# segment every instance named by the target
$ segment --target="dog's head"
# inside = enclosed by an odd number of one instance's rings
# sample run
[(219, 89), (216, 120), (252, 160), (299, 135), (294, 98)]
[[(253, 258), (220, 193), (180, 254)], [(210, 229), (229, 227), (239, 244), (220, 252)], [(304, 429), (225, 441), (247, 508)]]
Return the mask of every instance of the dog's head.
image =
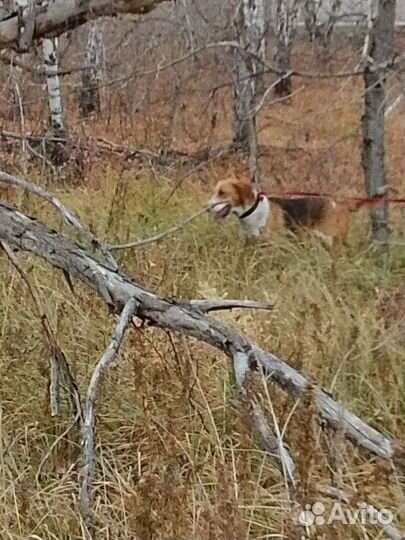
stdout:
[(247, 181), (232, 177), (219, 181), (215, 187), (214, 192), (208, 204), (209, 210), (216, 220), (220, 221), (224, 219), (232, 212), (239, 214), (243, 213), (245, 209), (255, 201), (255, 194), (251, 184)]

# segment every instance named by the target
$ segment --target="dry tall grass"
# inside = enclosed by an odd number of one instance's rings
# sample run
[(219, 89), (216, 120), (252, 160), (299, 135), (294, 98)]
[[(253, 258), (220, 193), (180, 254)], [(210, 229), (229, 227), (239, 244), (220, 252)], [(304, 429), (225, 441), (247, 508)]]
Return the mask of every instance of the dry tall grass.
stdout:
[[(240, 415), (232, 406), (233, 388), (227, 359), (200, 343), (151, 327), (130, 330), (119, 358), (103, 382), (97, 410), (97, 460), (94, 508), (97, 539), (220, 539), (299, 538), (302, 534), (292, 520), (293, 512), (280, 474), (259, 446)], [(316, 243), (299, 244), (281, 236), (270, 246), (241, 248), (232, 220), (220, 229), (206, 215), (170, 239), (141, 250), (119, 253), (120, 262), (136, 279), (163, 294), (181, 297), (216, 297), (270, 299), (276, 304), (273, 312), (234, 312), (220, 315), (265, 347), (304, 371), (372, 425), (396, 437), (405, 437), (404, 371), (404, 286), (405, 252), (395, 245), (382, 252), (368, 247), (364, 215), (359, 214), (353, 226), (349, 245), (340, 254), (331, 254)], [(41, 327), (24, 284), (2, 255), (0, 262), (0, 397), (0, 538), (67, 539), (83, 537), (77, 506), (78, 435), (73, 429), (61, 440), (44, 462), (50, 447), (71, 422), (66, 409), (63, 418), (50, 419), (47, 396), (47, 362)], [(297, 499), (306, 503), (320, 499), (314, 492), (314, 483), (323, 482), (355, 490), (378, 506), (393, 509), (397, 523), (404, 523), (402, 477), (387, 465), (369, 457), (342, 439), (341, 435), (320, 426), (313, 410), (310, 389), (298, 404), (274, 386), (267, 387), (258, 376), (251, 382), (270, 415), (273, 409), (296, 461), (301, 478)], [(135, 178), (128, 172), (119, 177), (112, 170), (98, 180), (98, 187), (76, 187), (57, 194), (98, 232), (112, 242), (151, 235), (197, 209), (206, 196), (207, 188), (185, 187), (166, 202), (169, 188), (144, 171)], [(102, 303), (78, 282), (73, 297), (62, 275), (31, 255), (23, 258), (39, 291), (59, 341), (83, 390), (98, 357), (109, 341), (113, 322)], [(312, 538), (377, 538), (378, 528), (335, 524), (312, 531)], [(41, 202), (24, 196), (23, 208), (66, 232), (66, 226)]]

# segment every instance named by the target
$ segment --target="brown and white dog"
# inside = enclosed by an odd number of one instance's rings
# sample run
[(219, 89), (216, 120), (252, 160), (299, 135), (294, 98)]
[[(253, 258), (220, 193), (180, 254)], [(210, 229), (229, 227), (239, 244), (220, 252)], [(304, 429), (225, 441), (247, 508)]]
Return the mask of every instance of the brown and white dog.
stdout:
[(257, 238), (267, 231), (274, 232), (286, 229), (296, 234), (303, 232), (310, 233), (319, 238), (329, 247), (342, 243), (347, 236), (352, 212), (356, 211), (363, 203), (350, 204), (346, 201), (339, 201), (329, 197), (319, 196), (275, 197), (269, 197), (258, 191), (256, 187), (247, 181), (232, 177), (218, 182), (208, 205), (210, 211), (217, 221), (222, 220), (232, 213), (238, 217), (241, 228), (242, 236), (246, 239)]

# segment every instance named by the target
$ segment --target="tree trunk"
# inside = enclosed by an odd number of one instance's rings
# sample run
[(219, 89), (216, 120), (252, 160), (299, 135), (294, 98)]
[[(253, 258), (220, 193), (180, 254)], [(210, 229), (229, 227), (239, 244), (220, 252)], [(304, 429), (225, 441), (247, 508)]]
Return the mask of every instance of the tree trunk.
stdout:
[(298, 0), (276, 0), (276, 11), (274, 15), (276, 40), (276, 49), (274, 57), (279, 78), (282, 79), (275, 85), (275, 94), (281, 97), (290, 95), (292, 90), (291, 77), (284, 77), (290, 69), (291, 52), (292, 48), (292, 42), (296, 31), (298, 14)]
[[(58, 57), (58, 38), (42, 39), (42, 46), (46, 78), (50, 124), (52, 135), (58, 137), (65, 137), (65, 127), (64, 112), (63, 108), (60, 79), (58, 75), (59, 66)], [(55, 166), (60, 166), (67, 161), (67, 155), (64, 142), (58, 142), (52, 145), (49, 158)]]
[(289, 44), (281, 43), (277, 43), (275, 58), (276, 67), (278, 72), (278, 76), (281, 80), (277, 83), (274, 89), (275, 95), (282, 97), (289, 96), (292, 91), (292, 84), (291, 77), (283, 77), (289, 71), (290, 67), (290, 56), (291, 52)]
[(322, 4), (322, 0), (304, 0), (303, 5), (302, 11), (304, 22), (305, 27), (308, 34), (309, 39), (310, 43), (315, 41), (319, 34), (318, 27), (318, 13), (320, 8)]
[(89, 67), (82, 72), (82, 87), (80, 97), (80, 109), (82, 117), (86, 118), (95, 113), (100, 113), (101, 105), (99, 87), (99, 81), (101, 77), (102, 68), (104, 63), (104, 48), (102, 31), (98, 22), (94, 22), (91, 26), (89, 30), (86, 49), (85, 64)]
[[(365, 105), (362, 120), (363, 143), (362, 150), (362, 163), (365, 179), (365, 188), (368, 196), (380, 195), (386, 192), (386, 182), (384, 138), (384, 121), (386, 96), (385, 89), (385, 82), (388, 64), (392, 58), (393, 52), (394, 31), (396, 0), (376, 0), (375, 10), (371, 17), (372, 22), (370, 26), (368, 38), (368, 50), (366, 56), (366, 63), (364, 75), (365, 89)], [(382, 202), (371, 211), (371, 227), (373, 239), (382, 242), (386, 242), (388, 238), (388, 220), (389, 214), (387, 202)]]
[[(243, 0), (238, 9), (236, 28), (238, 41), (242, 50), (234, 50), (234, 117), (233, 144), (239, 148), (249, 149), (249, 134), (252, 129), (248, 126), (256, 120), (252, 118), (254, 109), (258, 75), (262, 69), (260, 60), (264, 60), (265, 52), (265, 25), (263, 0)], [(250, 52), (253, 56), (249, 56)]]
[(58, 135), (64, 132), (65, 128), (64, 115), (62, 100), (60, 80), (58, 74), (59, 69), (58, 54), (58, 38), (53, 38), (51, 39), (43, 39), (42, 44), (48, 96), (48, 103), (50, 118), (50, 124), (54, 135)]
[(255, 122), (255, 119), (250, 117), (254, 107), (254, 84), (250, 77), (250, 73), (247, 64), (247, 60), (239, 50), (234, 50), (234, 95), (233, 99), (234, 105), (233, 144), (236, 148), (247, 151), (249, 147), (249, 123)]
[(265, 35), (266, 28), (265, 21), (265, 13), (263, 0), (243, 0), (243, 12), (246, 29), (247, 43), (247, 50), (255, 55), (257, 59), (252, 61), (253, 71), (257, 79), (257, 74), (261, 72), (263, 68), (260, 61), (265, 62), (265, 50), (266, 46)]
[(234, 110), (233, 143), (234, 147), (248, 152), (249, 158), (249, 169), (252, 182), (259, 184), (259, 169), (257, 153), (256, 115), (255, 110), (257, 86), (260, 72), (263, 68), (260, 60), (264, 61), (265, 47), (265, 25), (263, 0), (243, 0), (238, 9), (236, 25), (237, 36), (240, 49), (234, 49)]

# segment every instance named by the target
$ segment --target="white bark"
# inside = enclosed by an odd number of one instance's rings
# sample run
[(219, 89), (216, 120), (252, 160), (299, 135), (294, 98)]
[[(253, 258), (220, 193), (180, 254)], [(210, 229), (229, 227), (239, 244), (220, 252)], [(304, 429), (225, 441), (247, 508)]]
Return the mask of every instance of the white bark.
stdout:
[[(123, 13), (128, 13), (142, 15), (152, 10), (165, 0), (89, 0), (80, 2), (76, 0), (55, 0), (48, 8), (38, 13), (35, 20), (34, 39), (38, 39), (48, 37), (56, 37), (91, 20), (94, 20), (102, 16), (112, 16)], [(19, 31), (17, 14), (16, 15), (4, 21), (0, 21), (0, 50), (6, 48), (16, 47), (18, 43), (18, 35)]]
[[(247, 50), (257, 56), (261, 61), (265, 62), (265, 49), (266, 45), (265, 36), (266, 27), (265, 22), (265, 12), (263, 0), (243, 0), (243, 5), (244, 19), (246, 27), (247, 41)], [(253, 62), (254, 72), (256, 73), (261, 71), (260, 61), (256, 62)]]
[(52, 39), (43, 39), (42, 46), (48, 96), (48, 102), (50, 118), (50, 122), (53, 134), (56, 135), (63, 133), (65, 129), (64, 113), (62, 101), (62, 97), (60, 79), (58, 75), (59, 66), (58, 57), (58, 41), (57, 37)]
[[(61, 92), (60, 80), (58, 74), (59, 69), (58, 60), (58, 41), (56, 37), (52, 39), (42, 39), (42, 46), (48, 96), (48, 103), (52, 130), (54, 134), (61, 134), (64, 130), (64, 119)], [(30, 5), (30, 0), (16, 0), (16, 5), (25, 10)], [(46, 0), (41, 3), (44, 8), (48, 2)]]
[(81, 514), (86, 524), (90, 525), (90, 516), (92, 488), (92, 480), (94, 472), (94, 435), (95, 413), (95, 404), (99, 383), (103, 375), (116, 358), (124, 338), (125, 332), (137, 308), (137, 301), (133, 298), (129, 298), (122, 312), (111, 341), (104, 353), (97, 364), (92, 374), (87, 393), (84, 411), (84, 417), (81, 429), (82, 435), (81, 439), (82, 447), (82, 462), (80, 500), (80, 506)]

